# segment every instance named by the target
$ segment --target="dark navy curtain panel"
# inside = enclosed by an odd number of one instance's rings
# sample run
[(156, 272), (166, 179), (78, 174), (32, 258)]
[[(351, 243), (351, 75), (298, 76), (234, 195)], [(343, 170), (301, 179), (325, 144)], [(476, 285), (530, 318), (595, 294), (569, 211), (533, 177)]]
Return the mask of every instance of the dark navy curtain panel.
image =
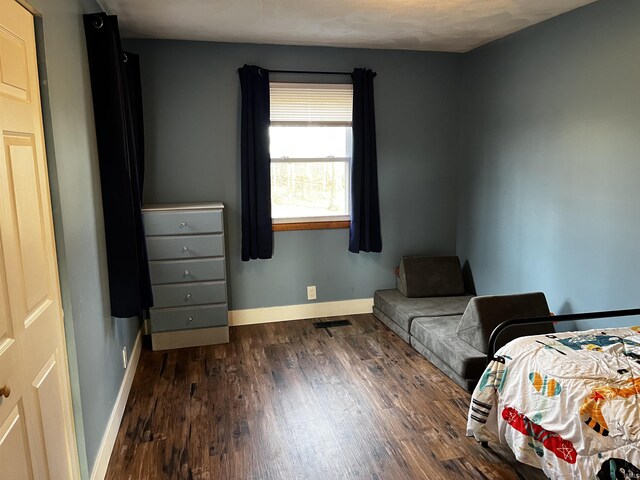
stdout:
[(124, 56), (124, 63), (126, 78), (126, 86), (128, 87), (129, 109), (131, 116), (132, 137), (135, 145), (135, 154), (137, 170), (138, 184), (138, 189), (142, 203), (142, 196), (144, 179), (145, 157), (144, 129), (141, 80), (140, 73), (140, 61), (138, 55), (128, 52), (123, 52)]
[(241, 119), (241, 172), (242, 224), (242, 260), (247, 261), (251, 259), (272, 259), (273, 247), (273, 239), (271, 209), (270, 175), (269, 130), (270, 118), (269, 75), (267, 70), (251, 65), (245, 65), (239, 69), (242, 96)]
[(349, 251), (354, 253), (365, 252), (382, 252), (382, 247), (378, 189), (377, 162), (373, 80), (376, 75), (372, 70), (356, 68), (352, 74), (353, 88), (353, 116), (352, 120), (353, 142), (353, 150), (351, 172), (351, 219), (349, 243)]
[(106, 242), (111, 308), (111, 315), (126, 318), (140, 315), (153, 304), (141, 210), (144, 156), (139, 63), (136, 55), (123, 52), (121, 48), (117, 17), (98, 14), (83, 15), (88, 54), (99, 158), (99, 164)]

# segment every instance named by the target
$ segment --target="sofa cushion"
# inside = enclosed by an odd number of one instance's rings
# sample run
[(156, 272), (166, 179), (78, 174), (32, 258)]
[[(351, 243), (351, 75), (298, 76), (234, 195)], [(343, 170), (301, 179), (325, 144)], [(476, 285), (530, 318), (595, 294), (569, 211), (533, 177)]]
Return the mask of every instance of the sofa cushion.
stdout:
[(374, 305), (382, 312), (389, 317), (405, 331), (409, 332), (411, 323), (415, 317), (424, 316), (433, 316), (460, 315), (464, 312), (467, 305), (473, 297), (468, 295), (463, 296), (445, 297), (408, 298), (394, 288), (390, 290), (380, 290), (375, 292), (374, 297)]
[[(457, 336), (464, 341), (478, 350), (486, 354), (488, 350), (488, 341), (493, 330), (501, 323), (510, 319), (549, 316), (550, 314), (546, 299), (542, 292), (509, 295), (481, 296), (472, 299), (464, 313), (457, 328)], [(500, 337), (497, 348), (507, 343), (515, 338), (528, 335), (537, 335), (550, 333), (554, 331), (552, 323), (541, 324), (516, 327), (507, 329)]]
[(472, 347), (467, 343), (458, 338), (455, 333), (461, 318), (460, 314), (455, 316), (429, 317), (419, 317), (414, 319), (411, 329), (412, 338), (419, 342), (435, 355), (454, 372), (462, 378), (467, 379), (479, 379), (483, 372), (487, 361), (486, 355)]
[(392, 331), (403, 340), (408, 343), (410, 343), (410, 337), (409, 332), (404, 330), (395, 322), (381, 311), (374, 305), (372, 310), (375, 317), (388, 327)]
[(428, 360), (432, 364), (465, 390), (471, 393), (474, 389), (479, 380), (478, 378), (472, 379), (466, 379), (454, 372), (451, 368), (432, 352), (424, 346), (421, 342), (417, 341), (415, 337), (411, 337), (411, 342), (412, 347)]
[(399, 266), (397, 287), (407, 297), (425, 297), (458, 296), (465, 295), (463, 278), (459, 260), (457, 256), (430, 257), (424, 256), (411, 256), (402, 258)]

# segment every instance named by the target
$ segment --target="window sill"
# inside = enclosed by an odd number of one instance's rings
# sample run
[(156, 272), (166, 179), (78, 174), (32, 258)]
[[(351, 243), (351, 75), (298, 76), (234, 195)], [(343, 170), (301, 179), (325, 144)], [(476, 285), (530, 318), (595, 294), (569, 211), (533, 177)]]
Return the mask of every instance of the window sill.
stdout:
[(346, 229), (350, 228), (350, 220), (341, 221), (322, 221), (304, 222), (282, 223), (272, 223), (272, 231), (288, 231), (305, 230), (328, 229)]

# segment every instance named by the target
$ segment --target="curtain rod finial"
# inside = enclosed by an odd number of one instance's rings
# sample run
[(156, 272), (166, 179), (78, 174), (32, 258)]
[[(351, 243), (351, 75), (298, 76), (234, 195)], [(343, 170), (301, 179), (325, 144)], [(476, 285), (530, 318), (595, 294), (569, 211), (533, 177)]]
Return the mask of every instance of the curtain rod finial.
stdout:
[(95, 15), (94, 19), (92, 23), (94, 27), (94, 28), (98, 29), (102, 28), (104, 24), (104, 20), (99, 15)]

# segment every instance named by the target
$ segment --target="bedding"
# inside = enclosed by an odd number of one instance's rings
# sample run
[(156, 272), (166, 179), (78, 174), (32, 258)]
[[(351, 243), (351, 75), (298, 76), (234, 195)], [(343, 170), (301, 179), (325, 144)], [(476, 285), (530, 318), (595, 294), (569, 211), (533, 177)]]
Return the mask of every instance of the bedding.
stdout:
[(500, 348), (486, 369), (472, 396), (467, 425), (467, 435), (475, 437), (478, 441), (508, 444), (519, 461), (540, 468), (552, 479), (640, 479), (640, 327), (630, 327), (521, 337)]

